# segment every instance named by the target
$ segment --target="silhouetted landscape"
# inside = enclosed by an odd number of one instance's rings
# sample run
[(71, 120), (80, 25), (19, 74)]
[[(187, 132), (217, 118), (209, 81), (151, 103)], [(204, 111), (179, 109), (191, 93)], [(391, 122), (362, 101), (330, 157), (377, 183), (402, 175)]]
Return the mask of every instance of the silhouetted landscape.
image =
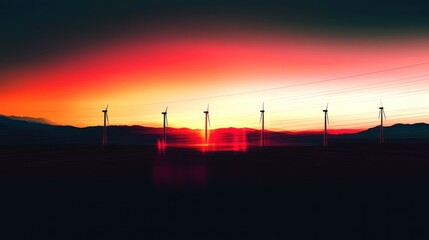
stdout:
[[(83, 144), (100, 145), (102, 140), (102, 127), (91, 127), (79, 128), (71, 126), (63, 126), (53, 125), (47, 120), (26, 118), (8, 117), (0, 115), (0, 134), (5, 137), (0, 138), (0, 144), (6, 144), (10, 145), (19, 144)], [(162, 138), (162, 128), (157, 128), (138, 126), (109, 126), (108, 131), (109, 144), (118, 145), (157, 145), (157, 141)], [(386, 141), (389, 143), (402, 144), (429, 144), (429, 125), (425, 123), (420, 123), (416, 124), (396, 124), (392, 126), (384, 128)], [(222, 129), (215, 129), (210, 131), (210, 138), (225, 145), (244, 144), (253, 147), (260, 145), (260, 130), (245, 128), (226, 128)], [(320, 146), (322, 143), (322, 133), (314, 133), (304, 132), (300, 133), (282, 132), (275, 132), (266, 130), (266, 144), (274, 146)], [(377, 144), (379, 141), (379, 127), (378, 126), (353, 134), (330, 134), (328, 143), (336, 145), (355, 144)], [(184, 128), (168, 128), (168, 144), (174, 145), (184, 146), (203, 143), (204, 139), (201, 130), (195, 130)]]
[(230, 0), (226, 1), (168, 0), (115, 1), (109, 0), (9, 0), (0, 3), (0, 240), (19, 239), (104, 239), (126, 240), (131, 239), (205, 240), (250, 239), (272, 240), (327, 239), (355, 240), (429, 239), (429, 1), (326, 1)]
[[(321, 135), (296, 135), (268, 131), (267, 140), (276, 142), (277, 146), (260, 147), (255, 146), (219, 151), (205, 151), (198, 148), (169, 147), (160, 151), (156, 145), (162, 129), (139, 127), (115, 126), (109, 127), (110, 145), (101, 146), (102, 127), (77, 128), (69, 126), (57, 126), (26, 119), (1, 117), (0, 170), (3, 235), (24, 238), (38, 235), (61, 239), (167, 239), (176, 238), (199, 239), (288, 239), (334, 238), (339, 239), (418, 239), (428, 236), (428, 212), (429, 156), (427, 140), (428, 124), (400, 125), (385, 128), (386, 144), (378, 145), (378, 127), (354, 134), (330, 136), (331, 144), (327, 147), (321, 147)], [(169, 129), (169, 141), (174, 143), (197, 136), (202, 139), (199, 133), (188, 129)], [(218, 130), (229, 139), (234, 139), (234, 131), (246, 134), (246, 139), (258, 139), (260, 131), (250, 129), (231, 129)], [(278, 146), (290, 142), (307, 144), (307, 146)]]

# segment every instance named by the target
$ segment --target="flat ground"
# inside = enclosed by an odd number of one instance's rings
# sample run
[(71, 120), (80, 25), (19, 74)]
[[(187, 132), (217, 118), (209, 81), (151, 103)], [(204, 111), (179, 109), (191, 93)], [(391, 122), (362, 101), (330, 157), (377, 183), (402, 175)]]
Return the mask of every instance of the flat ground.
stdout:
[(45, 237), (60, 239), (238, 239), (252, 238), (265, 239), (429, 239), (429, 145), (363, 145), (325, 148), (313, 147), (279, 147), (250, 149), (245, 152), (204, 152), (193, 149), (168, 149), (160, 153), (156, 148), (137, 146), (6, 146), (0, 147), (0, 215), (2, 229), (0, 235), (2, 239)]

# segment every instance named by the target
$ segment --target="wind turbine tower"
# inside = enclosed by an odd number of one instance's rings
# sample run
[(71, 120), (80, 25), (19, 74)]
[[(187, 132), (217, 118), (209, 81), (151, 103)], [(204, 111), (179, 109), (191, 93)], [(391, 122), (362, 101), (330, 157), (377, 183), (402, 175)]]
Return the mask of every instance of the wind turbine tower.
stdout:
[(264, 125), (264, 115), (265, 111), (264, 108), (264, 104), (263, 102), (262, 110), (260, 110), (261, 115), (260, 116), (260, 123), (262, 123), (261, 136), (261, 145), (263, 148), (265, 144), (265, 140)]
[(101, 111), (104, 113), (104, 122), (103, 133), (102, 146), (107, 145), (107, 125), (109, 125), (108, 112), (108, 104), (105, 109)]
[(166, 144), (166, 127), (168, 127), (168, 122), (167, 115), (168, 105), (163, 113), (162, 111), (163, 119), (163, 134), (162, 143), (164, 147)]
[(210, 125), (209, 109), (209, 105), (208, 104), (207, 109), (208, 110), (202, 112), (205, 114), (205, 144), (208, 144), (208, 125)]
[(380, 101), (381, 106), (379, 108), (379, 119), (381, 120), (380, 129), (380, 144), (383, 144), (384, 142), (384, 134), (383, 123), (383, 119), (386, 120), (387, 120), (386, 117), (384, 110), (384, 108), (382, 102)]
[(328, 146), (327, 145), (327, 125), (329, 124), (328, 109), (328, 105), (327, 103), (326, 109), (323, 110), (324, 114), (324, 147)]

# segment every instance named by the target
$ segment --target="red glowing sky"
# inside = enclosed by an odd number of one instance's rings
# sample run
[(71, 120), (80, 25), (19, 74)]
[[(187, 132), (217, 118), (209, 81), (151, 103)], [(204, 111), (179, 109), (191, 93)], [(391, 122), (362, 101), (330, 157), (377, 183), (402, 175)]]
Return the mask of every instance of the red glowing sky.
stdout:
[(169, 122), (171, 127), (203, 128), (204, 117), (202, 112), (209, 103), (212, 128), (231, 127), (244, 127), (259, 128), (259, 111), (264, 101), (266, 110), (266, 125), (268, 129), (294, 131), (321, 130), (323, 121), (322, 110), (329, 101), (331, 129), (361, 129), (377, 125), (379, 99), (383, 100), (388, 118), (387, 124), (425, 122), (429, 116), (427, 100), (429, 89), (428, 37), (417, 36), (389, 38), (381, 37), (343, 37), (259, 29), (245, 30), (233, 27), (227, 31), (216, 29), (199, 29), (180, 33), (168, 30), (151, 34), (125, 34), (111, 41), (107, 40), (85, 45), (73, 52), (59, 53), (53, 58), (1, 69), (0, 102), (0, 113), (4, 115), (43, 117), (62, 125), (88, 126), (102, 124), (102, 108), (109, 104), (110, 124), (161, 126), (162, 120), (161, 112), (169, 105)]

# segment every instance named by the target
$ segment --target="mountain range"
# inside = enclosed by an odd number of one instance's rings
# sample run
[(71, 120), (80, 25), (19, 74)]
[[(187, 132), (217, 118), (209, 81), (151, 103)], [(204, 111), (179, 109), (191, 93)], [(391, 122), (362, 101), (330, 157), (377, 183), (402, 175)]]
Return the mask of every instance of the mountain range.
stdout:
[[(89, 144), (96, 145), (101, 144), (102, 136), (102, 126), (87, 127), (81, 128), (70, 126), (64, 126), (56, 125), (48, 120), (41, 118), (20, 117), (0, 115), (0, 145), (39, 144)], [(162, 128), (158, 128), (139, 126), (108, 126), (108, 143), (116, 145), (120, 144), (129, 145), (156, 145), (162, 137)], [(258, 146), (260, 142), (260, 130), (248, 128), (222, 128), (210, 130), (210, 142), (220, 145), (230, 145), (239, 148), (245, 148), (249, 146)], [(429, 143), (429, 124), (423, 123), (418, 123), (414, 124), (397, 124), (384, 128), (385, 140), (386, 143), (407, 143), (412, 144), (419, 143), (424, 144)], [(284, 132), (266, 131), (266, 145), (284, 145), (305, 146), (312, 145), (316, 146), (322, 144), (322, 134), (319, 132)], [(360, 143), (377, 144), (379, 139), (379, 126), (374, 127), (351, 134), (331, 134), (328, 142), (332, 145)], [(167, 140), (168, 144), (179, 146), (196, 145), (203, 143), (204, 139), (203, 130), (183, 128), (167, 128)]]

